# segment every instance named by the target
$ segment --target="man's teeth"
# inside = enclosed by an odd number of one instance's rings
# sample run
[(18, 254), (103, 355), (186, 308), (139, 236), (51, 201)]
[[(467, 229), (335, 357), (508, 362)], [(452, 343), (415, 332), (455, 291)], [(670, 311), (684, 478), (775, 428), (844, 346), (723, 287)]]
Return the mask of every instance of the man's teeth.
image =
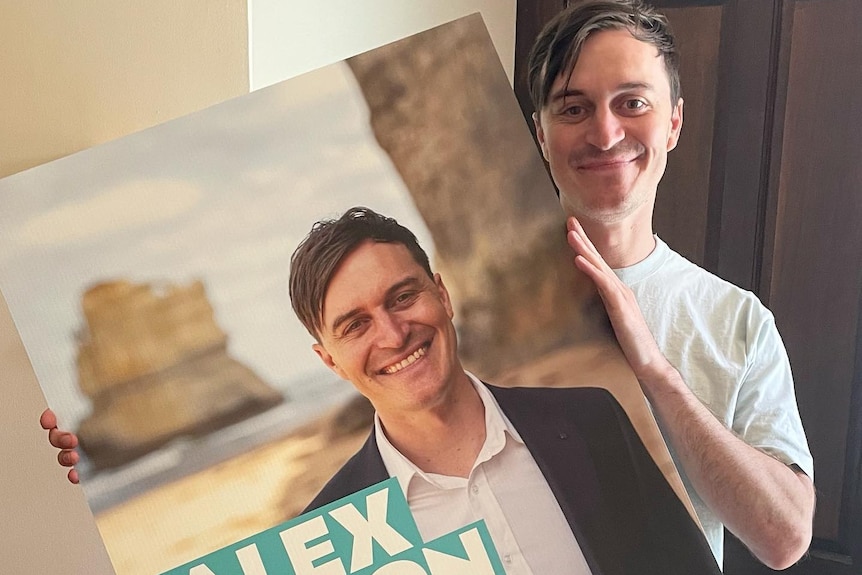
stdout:
[(384, 369), (384, 372), (388, 374), (393, 374), (405, 368), (413, 363), (426, 354), (423, 346), (403, 360)]

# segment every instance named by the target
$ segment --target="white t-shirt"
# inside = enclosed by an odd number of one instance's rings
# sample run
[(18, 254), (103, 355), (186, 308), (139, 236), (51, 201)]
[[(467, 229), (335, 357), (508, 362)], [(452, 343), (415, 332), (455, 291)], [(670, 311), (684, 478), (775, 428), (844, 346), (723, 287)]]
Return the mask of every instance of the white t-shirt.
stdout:
[[(813, 481), (813, 462), (798, 412), (789, 361), (772, 314), (759, 301), (755, 295), (717, 277), (685, 259), (656, 237), (656, 248), (646, 259), (632, 266), (614, 271), (618, 277), (632, 289), (645, 319), (660, 349), (701, 402), (723, 423), (749, 444), (775, 457), (786, 464), (797, 464)], [(718, 563), (722, 565), (724, 536), (722, 524), (697, 494), (669, 445), (670, 449)]]

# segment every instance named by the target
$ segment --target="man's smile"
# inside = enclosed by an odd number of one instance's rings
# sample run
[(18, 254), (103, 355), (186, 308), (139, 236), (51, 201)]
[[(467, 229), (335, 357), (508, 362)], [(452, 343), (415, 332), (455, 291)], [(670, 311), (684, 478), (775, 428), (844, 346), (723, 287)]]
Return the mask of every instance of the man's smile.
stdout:
[(578, 170), (595, 171), (612, 170), (627, 166), (628, 165), (637, 159), (637, 157), (633, 158), (611, 158), (599, 160), (588, 161), (578, 165)]
[(406, 368), (425, 356), (429, 344), (426, 343), (403, 359), (399, 361), (387, 366), (380, 370), (381, 373), (390, 375), (398, 372)]

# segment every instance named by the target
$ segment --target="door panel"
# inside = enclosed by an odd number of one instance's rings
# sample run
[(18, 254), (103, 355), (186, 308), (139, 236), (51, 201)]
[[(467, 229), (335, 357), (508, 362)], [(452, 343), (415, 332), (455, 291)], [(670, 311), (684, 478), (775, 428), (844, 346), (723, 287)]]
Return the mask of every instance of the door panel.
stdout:
[(777, 190), (773, 251), (763, 256), (770, 261), (770, 276), (764, 278), (764, 287), (792, 360), (800, 410), (808, 429), (809, 441), (815, 459), (818, 502), (814, 526), (819, 546), (837, 556), (851, 556), (856, 545), (856, 566), (859, 573), (858, 548), (862, 535), (857, 526), (862, 507), (859, 491), (860, 416), (859, 411), (859, 300), (862, 289), (862, 93), (858, 87), (862, 72), (862, 6), (857, 0), (834, 0), (793, 3), (786, 105), (782, 115), (783, 132)]
[(704, 265), (707, 233), (707, 219), (710, 194), (710, 181), (716, 109), (720, 39), (723, 6), (705, 6), (701, 7), (666, 9), (665, 13), (674, 29), (680, 49), (680, 72), (684, 103), (683, 112), (683, 128), (677, 148), (669, 154), (666, 172), (659, 186), (654, 216), (654, 228), (660, 237), (693, 262)]

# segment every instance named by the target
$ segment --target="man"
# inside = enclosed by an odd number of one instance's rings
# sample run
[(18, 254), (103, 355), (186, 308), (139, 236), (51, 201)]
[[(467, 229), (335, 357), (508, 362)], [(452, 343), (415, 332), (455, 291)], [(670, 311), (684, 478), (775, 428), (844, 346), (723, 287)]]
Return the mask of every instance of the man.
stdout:
[(290, 295), (294, 311), (316, 341), (313, 348), (324, 364), (356, 387), (376, 408), (374, 428), (364, 447), (340, 470), (308, 507), (313, 509), (394, 475), (398, 478), (424, 539), (429, 540), (483, 518), (509, 573), (698, 573), (719, 572), (706, 541), (649, 456), (621, 408), (606, 391), (595, 389), (503, 389), (485, 385), (463, 370), (458, 355), (451, 300), (439, 274), (432, 274), (427, 257), (411, 232), (394, 221), (364, 208), (353, 208), (337, 220), (318, 222), (293, 255), (290, 276)]
[(568, 219), (568, 241), (576, 255), (574, 264), (593, 280), (603, 300), (621, 346), (658, 419), (719, 563), (723, 554), (723, 522), (762, 562), (780, 570), (798, 561), (810, 542), (814, 504), (813, 465), (797, 410), (788, 360), (770, 312), (750, 293), (734, 287), (683, 259), (652, 233), (652, 216), (657, 186), (665, 170), (667, 153), (676, 146), (684, 118), (679, 83), (679, 57), (665, 19), (639, 0), (579, 1), (554, 18), (538, 36), (530, 57), (528, 74), (537, 138), (559, 192), (560, 203)]

